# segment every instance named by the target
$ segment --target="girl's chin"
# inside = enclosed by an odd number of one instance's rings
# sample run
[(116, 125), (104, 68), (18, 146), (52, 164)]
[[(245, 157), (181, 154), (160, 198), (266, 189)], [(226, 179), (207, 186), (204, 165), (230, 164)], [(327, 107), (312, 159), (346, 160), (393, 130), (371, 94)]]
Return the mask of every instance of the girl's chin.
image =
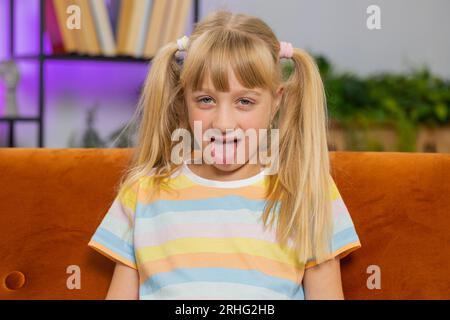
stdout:
[(239, 168), (245, 164), (234, 163), (228, 164), (223, 163), (225, 164), (213, 163), (215, 164), (211, 164), (217, 169), (223, 171), (233, 171)]

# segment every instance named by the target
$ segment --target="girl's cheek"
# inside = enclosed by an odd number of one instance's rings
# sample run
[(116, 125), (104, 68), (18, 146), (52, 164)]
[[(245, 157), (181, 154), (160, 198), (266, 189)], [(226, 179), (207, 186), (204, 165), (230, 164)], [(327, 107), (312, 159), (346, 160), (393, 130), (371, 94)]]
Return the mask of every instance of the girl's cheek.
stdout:
[(260, 128), (261, 129), (266, 129), (268, 120), (266, 121), (264, 116), (262, 115), (257, 115), (250, 117), (241, 122), (242, 123), (242, 127), (244, 131), (248, 129), (252, 129), (258, 132)]
[(205, 116), (205, 114), (197, 112), (193, 111), (195, 112), (190, 113), (189, 116), (189, 121), (191, 125), (191, 128), (194, 129), (194, 126), (196, 122), (198, 122), (197, 125), (201, 124), (201, 125), (203, 129), (208, 126), (209, 120), (207, 116)]

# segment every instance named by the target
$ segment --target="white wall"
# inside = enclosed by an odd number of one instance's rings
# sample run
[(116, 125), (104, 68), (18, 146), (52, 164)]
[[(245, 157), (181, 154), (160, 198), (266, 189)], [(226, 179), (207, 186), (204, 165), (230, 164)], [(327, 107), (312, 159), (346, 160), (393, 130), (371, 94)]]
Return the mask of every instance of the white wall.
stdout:
[[(294, 46), (304, 48), (315, 53), (323, 53), (337, 66), (338, 70), (347, 70), (362, 74), (383, 71), (403, 72), (422, 63), (427, 64), (433, 72), (450, 79), (450, 1), (444, 0), (316, 0), (201, 0), (202, 16), (220, 8), (228, 9), (233, 12), (242, 12), (260, 17), (270, 25), (280, 40), (292, 42)], [(366, 26), (366, 8), (372, 4), (378, 5), (381, 10), (381, 30), (368, 30)]]

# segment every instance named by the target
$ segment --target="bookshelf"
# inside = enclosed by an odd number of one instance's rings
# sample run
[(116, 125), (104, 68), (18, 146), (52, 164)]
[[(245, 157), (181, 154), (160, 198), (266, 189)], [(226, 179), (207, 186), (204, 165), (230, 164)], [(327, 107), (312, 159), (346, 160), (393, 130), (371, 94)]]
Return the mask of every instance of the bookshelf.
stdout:
[[(133, 63), (149, 63), (152, 58), (139, 58), (128, 56), (94, 56), (82, 54), (46, 54), (44, 48), (45, 18), (45, 0), (39, 0), (39, 46), (37, 55), (15, 55), (15, 49), (14, 36), (15, 32), (14, 27), (14, 19), (15, 9), (14, 0), (9, 0), (9, 55), (11, 60), (38, 61), (38, 115), (34, 117), (4, 117), (0, 117), (0, 123), (8, 123), (9, 134), (8, 139), (8, 147), (16, 147), (15, 136), (15, 124), (19, 122), (33, 122), (38, 124), (38, 135), (37, 140), (39, 149), (44, 146), (44, 123), (45, 101), (45, 88), (44, 66), (47, 61), (55, 61), (59, 60), (70, 61), (87, 61), (110, 62)], [(199, 0), (193, 0), (193, 22), (196, 23), (199, 19)]]

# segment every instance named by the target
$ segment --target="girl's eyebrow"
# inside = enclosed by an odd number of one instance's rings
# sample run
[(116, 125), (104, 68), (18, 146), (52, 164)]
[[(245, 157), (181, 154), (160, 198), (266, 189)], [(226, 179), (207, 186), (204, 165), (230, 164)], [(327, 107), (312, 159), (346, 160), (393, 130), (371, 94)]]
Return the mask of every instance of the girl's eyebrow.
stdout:
[[(244, 90), (236, 91), (236, 94), (253, 94), (259, 96), (261, 95), (261, 93), (257, 91), (253, 90), (243, 89)], [(193, 92), (195, 93), (199, 92), (203, 92), (214, 93), (214, 91), (213, 90), (209, 90), (209, 88), (200, 88), (200, 90)]]
[(253, 90), (241, 90), (243, 91), (239, 91), (238, 93), (243, 94), (254, 94), (258, 96), (262, 94), (261, 93), (257, 91)]

